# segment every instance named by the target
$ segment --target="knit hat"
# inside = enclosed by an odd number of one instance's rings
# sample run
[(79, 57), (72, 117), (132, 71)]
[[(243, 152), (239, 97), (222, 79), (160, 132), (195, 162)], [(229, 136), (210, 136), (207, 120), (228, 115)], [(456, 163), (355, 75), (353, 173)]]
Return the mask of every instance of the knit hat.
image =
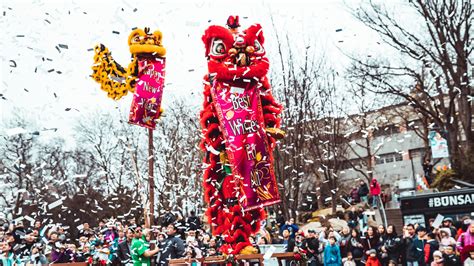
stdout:
[(442, 258), (443, 256), (441, 252), (442, 251), (436, 250), (435, 252), (434, 250), (433, 257), (438, 257)]
[(368, 251), (369, 255), (372, 254), (376, 254), (376, 250), (375, 249), (371, 249)]

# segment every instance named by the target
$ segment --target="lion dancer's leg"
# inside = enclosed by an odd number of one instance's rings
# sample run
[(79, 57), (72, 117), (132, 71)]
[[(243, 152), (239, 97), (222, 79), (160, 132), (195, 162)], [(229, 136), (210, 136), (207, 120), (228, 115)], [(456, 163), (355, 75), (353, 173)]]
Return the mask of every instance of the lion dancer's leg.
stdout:
[(213, 235), (219, 235), (223, 238), (224, 243), (220, 250), (223, 254), (256, 253), (251, 244), (248, 240), (250, 235), (259, 231), (261, 222), (265, 217), (265, 213), (262, 207), (249, 211), (244, 212), (242, 207), (238, 199), (242, 196), (238, 180), (235, 180), (230, 169), (225, 152), (225, 143), (223, 135), (219, 128), (219, 124), (216, 111), (214, 107), (211, 103), (210, 86), (206, 85), (204, 91), (205, 98), (202, 110), (200, 116), (204, 137), (201, 143), (201, 149), (206, 152), (206, 156), (204, 160), (205, 167), (203, 184), (205, 191), (205, 199), (209, 206), (206, 214), (212, 230)]

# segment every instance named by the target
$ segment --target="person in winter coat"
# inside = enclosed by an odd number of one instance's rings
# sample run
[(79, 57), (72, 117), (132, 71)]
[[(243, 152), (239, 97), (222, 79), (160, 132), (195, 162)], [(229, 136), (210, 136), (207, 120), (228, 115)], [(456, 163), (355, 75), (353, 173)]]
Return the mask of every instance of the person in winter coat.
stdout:
[(433, 261), (428, 265), (435, 266), (443, 266), (445, 265), (444, 262), (442, 253), (438, 250), (433, 253)]
[(356, 265), (355, 261), (354, 261), (351, 253), (349, 252), (346, 257), (342, 259), (343, 265), (344, 266), (356, 266)]
[(382, 266), (382, 265), (377, 257), (377, 254), (375, 249), (372, 249), (368, 251), (369, 255), (367, 259), (366, 266)]
[(352, 229), (351, 232), (351, 237), (349, 238), (348, 249), (352, 255), (353, 258), (357, 266), (365, 265), (361, 262), (361, 261), (363, 257), (364, 253), (363, 249), (364, 247), (358, 231), (357, 229)]
[(360, 202), (360, 198), (358, 192), (358, 188), (355, 186), (354, 186), (351, 191), (350, 194), (352, 201), (351, 203), (356, 203)]
[(461, 260), (463, 262), (469, 257), (469, 253), (474, 250), (474, 220), (472, 220), (466, 232), (462, 233), (459, 237), (456, 245), (457, 249), (460, 254)]
[(389, 261), (392, 260), (398, 263), (400, 259), (400, 255), (402, 251), (403, 246), (401, 237), (397, 235), (396, 229), (394, 225), (390, 224), (387, 227), (385, 237), (380, 247), (381, 256), (381, 263), (384, 265), (388, 265)]
[(315, 266), (319, 265), (319, 261), (318, 256), (320, 252), (319, 251), (319, 241), (317, 237), (316, 238), (316, 233), (314, 229), (309, 229), (308, 232), (308, 236), (305, 240), (305, 244), (307, 252), (308, 260), (308, 265), (311, 266)]
[(360, 184), (360, 185), (358, 189), (358, 195), (361, 201), (366, 203), (368, 202), (368, 198), (367, 197), (369, 193), (369, 190), (367, 184), (365, 184), (361, 179)]
[(160, 262), (159, 260), (159, 265), (167, 266), (170, 259), (182, 258), (185, 254), (185, 250), (184, 241), (178, 237), (177, 232), (177, 228), (175, 224), (169, 224), (166, 231), (167, 237), (160, 247), (161, 251)]
[(444, 258), (443, 256), (444, 264), (446, 266), (459, 266), (463, 265), (459, 257), (455, 254), (455, 250), (453, 246), (446, 246), (444, 250)]
[(380, 185), (376, 179), (374, 178), (373, 178), (370, 184), (370, 194), (372, 198), (372, 206), (375, 210), (378, 206), (379, 200), (380, 199), (381, 189)]
[(344, 226), (340, 234), (341, 238), (339, 242), (339, 244), (342, 258), (347, 257), (347, 253), (349, 252), (349, 240), (351, 236), (349, 227)]
[(430, 265), (432, 261), (433, 263), (434, 258), (433, 256), (434, 252), (439, 250), (440, 246), (438, 241), (436, 240), (436, 236), (432, 233), (428, 233), (427, 236), (427, 240), (424, 246), (425, 261), (426, 265)]
[(405, 233), (403, 243), (404, 243), (406, 264), (408, 266), (424, 265), (424, 248), (423, 237), (424, 237), (423, 233), (426, 234), (426, 229), (419, 225), (415, 232), (414, 225), (409, 224)]
[(473, 250), (469, 252), (469, 257), (464, 261), (464, 265), (467, 266), (474, 266), (474, 250)]
[(442, 250), (445, 248), (443, 247), (449, 246), (456, 245), (456, 241), (451, 235), (451, 230), (448, 228), (440, 228), (439, 231), (440, 245), (440, 249)]
[(294, 239), (297, 232), (298, 232), (299, 228), (297, 224), (295, 224), (294, 218), (290, 218), (280, 229), (281, 232), (285, 231), (283, 230), (288, 230), (290, 233), (290, 237)]
[(453, 223), (453, 219), (450, 217), (445, 217), (441, 226), (441, 228), (448, 228), (450, 230), (450, 234), (452, 237), (456, 237), (457, 232), (456, 227), (454, 227)]
[(369, 226), (365, 235), (365, 237), (361, 237), (362, 243), (364, 247), (364, 256), (366, 262), (371, 250), (378, 250), (380, 246), (380, 239), (377, 233), (377, 229), (373, 226)]
[(202, 228), (200, 218), (196, 216), (196, 214), (194, 210), (193, 209), (190, 213), (190, 216), (188, 217), (186, 222), (188, 227), (189, 227), (189, 230), (197, 230)]
[(339, 247), (336, 244), (336, 238), (333, 236), (329, 236), (329, 240), (328, 238), (329, 244), (325, 246), (324, 253), (324, 266), (338, 266), (342, 265), (342, 261)]

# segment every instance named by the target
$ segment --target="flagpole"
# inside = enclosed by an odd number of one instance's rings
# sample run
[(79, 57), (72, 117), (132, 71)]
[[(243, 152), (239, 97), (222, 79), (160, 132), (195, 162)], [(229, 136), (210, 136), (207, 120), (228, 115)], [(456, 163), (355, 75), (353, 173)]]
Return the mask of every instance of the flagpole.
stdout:
[(149, 225), (151, 229), (154, 224), (154, 157), (153, 136), (153, 129), (149, 128), (148, 131), (148, 171), (149, 179), (148, 177), (149, 189), (149, 213), (148, 215)]

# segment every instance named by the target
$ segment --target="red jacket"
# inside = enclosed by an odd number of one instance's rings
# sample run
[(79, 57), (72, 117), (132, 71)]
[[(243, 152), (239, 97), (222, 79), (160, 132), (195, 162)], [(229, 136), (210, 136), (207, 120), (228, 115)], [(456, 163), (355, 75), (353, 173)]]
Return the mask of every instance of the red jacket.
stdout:
[(377, 257), (373, 257), (369, 256), (367, 259), (367, 261), (365, 265), (368, 266), (382, 266), (380, 262)]
[(381, 194), (381, 190), (380, 185), (375, 178), (373, 179), (372, 180), (370, 184), (370, 194), (373, 196), (379, 196)]

